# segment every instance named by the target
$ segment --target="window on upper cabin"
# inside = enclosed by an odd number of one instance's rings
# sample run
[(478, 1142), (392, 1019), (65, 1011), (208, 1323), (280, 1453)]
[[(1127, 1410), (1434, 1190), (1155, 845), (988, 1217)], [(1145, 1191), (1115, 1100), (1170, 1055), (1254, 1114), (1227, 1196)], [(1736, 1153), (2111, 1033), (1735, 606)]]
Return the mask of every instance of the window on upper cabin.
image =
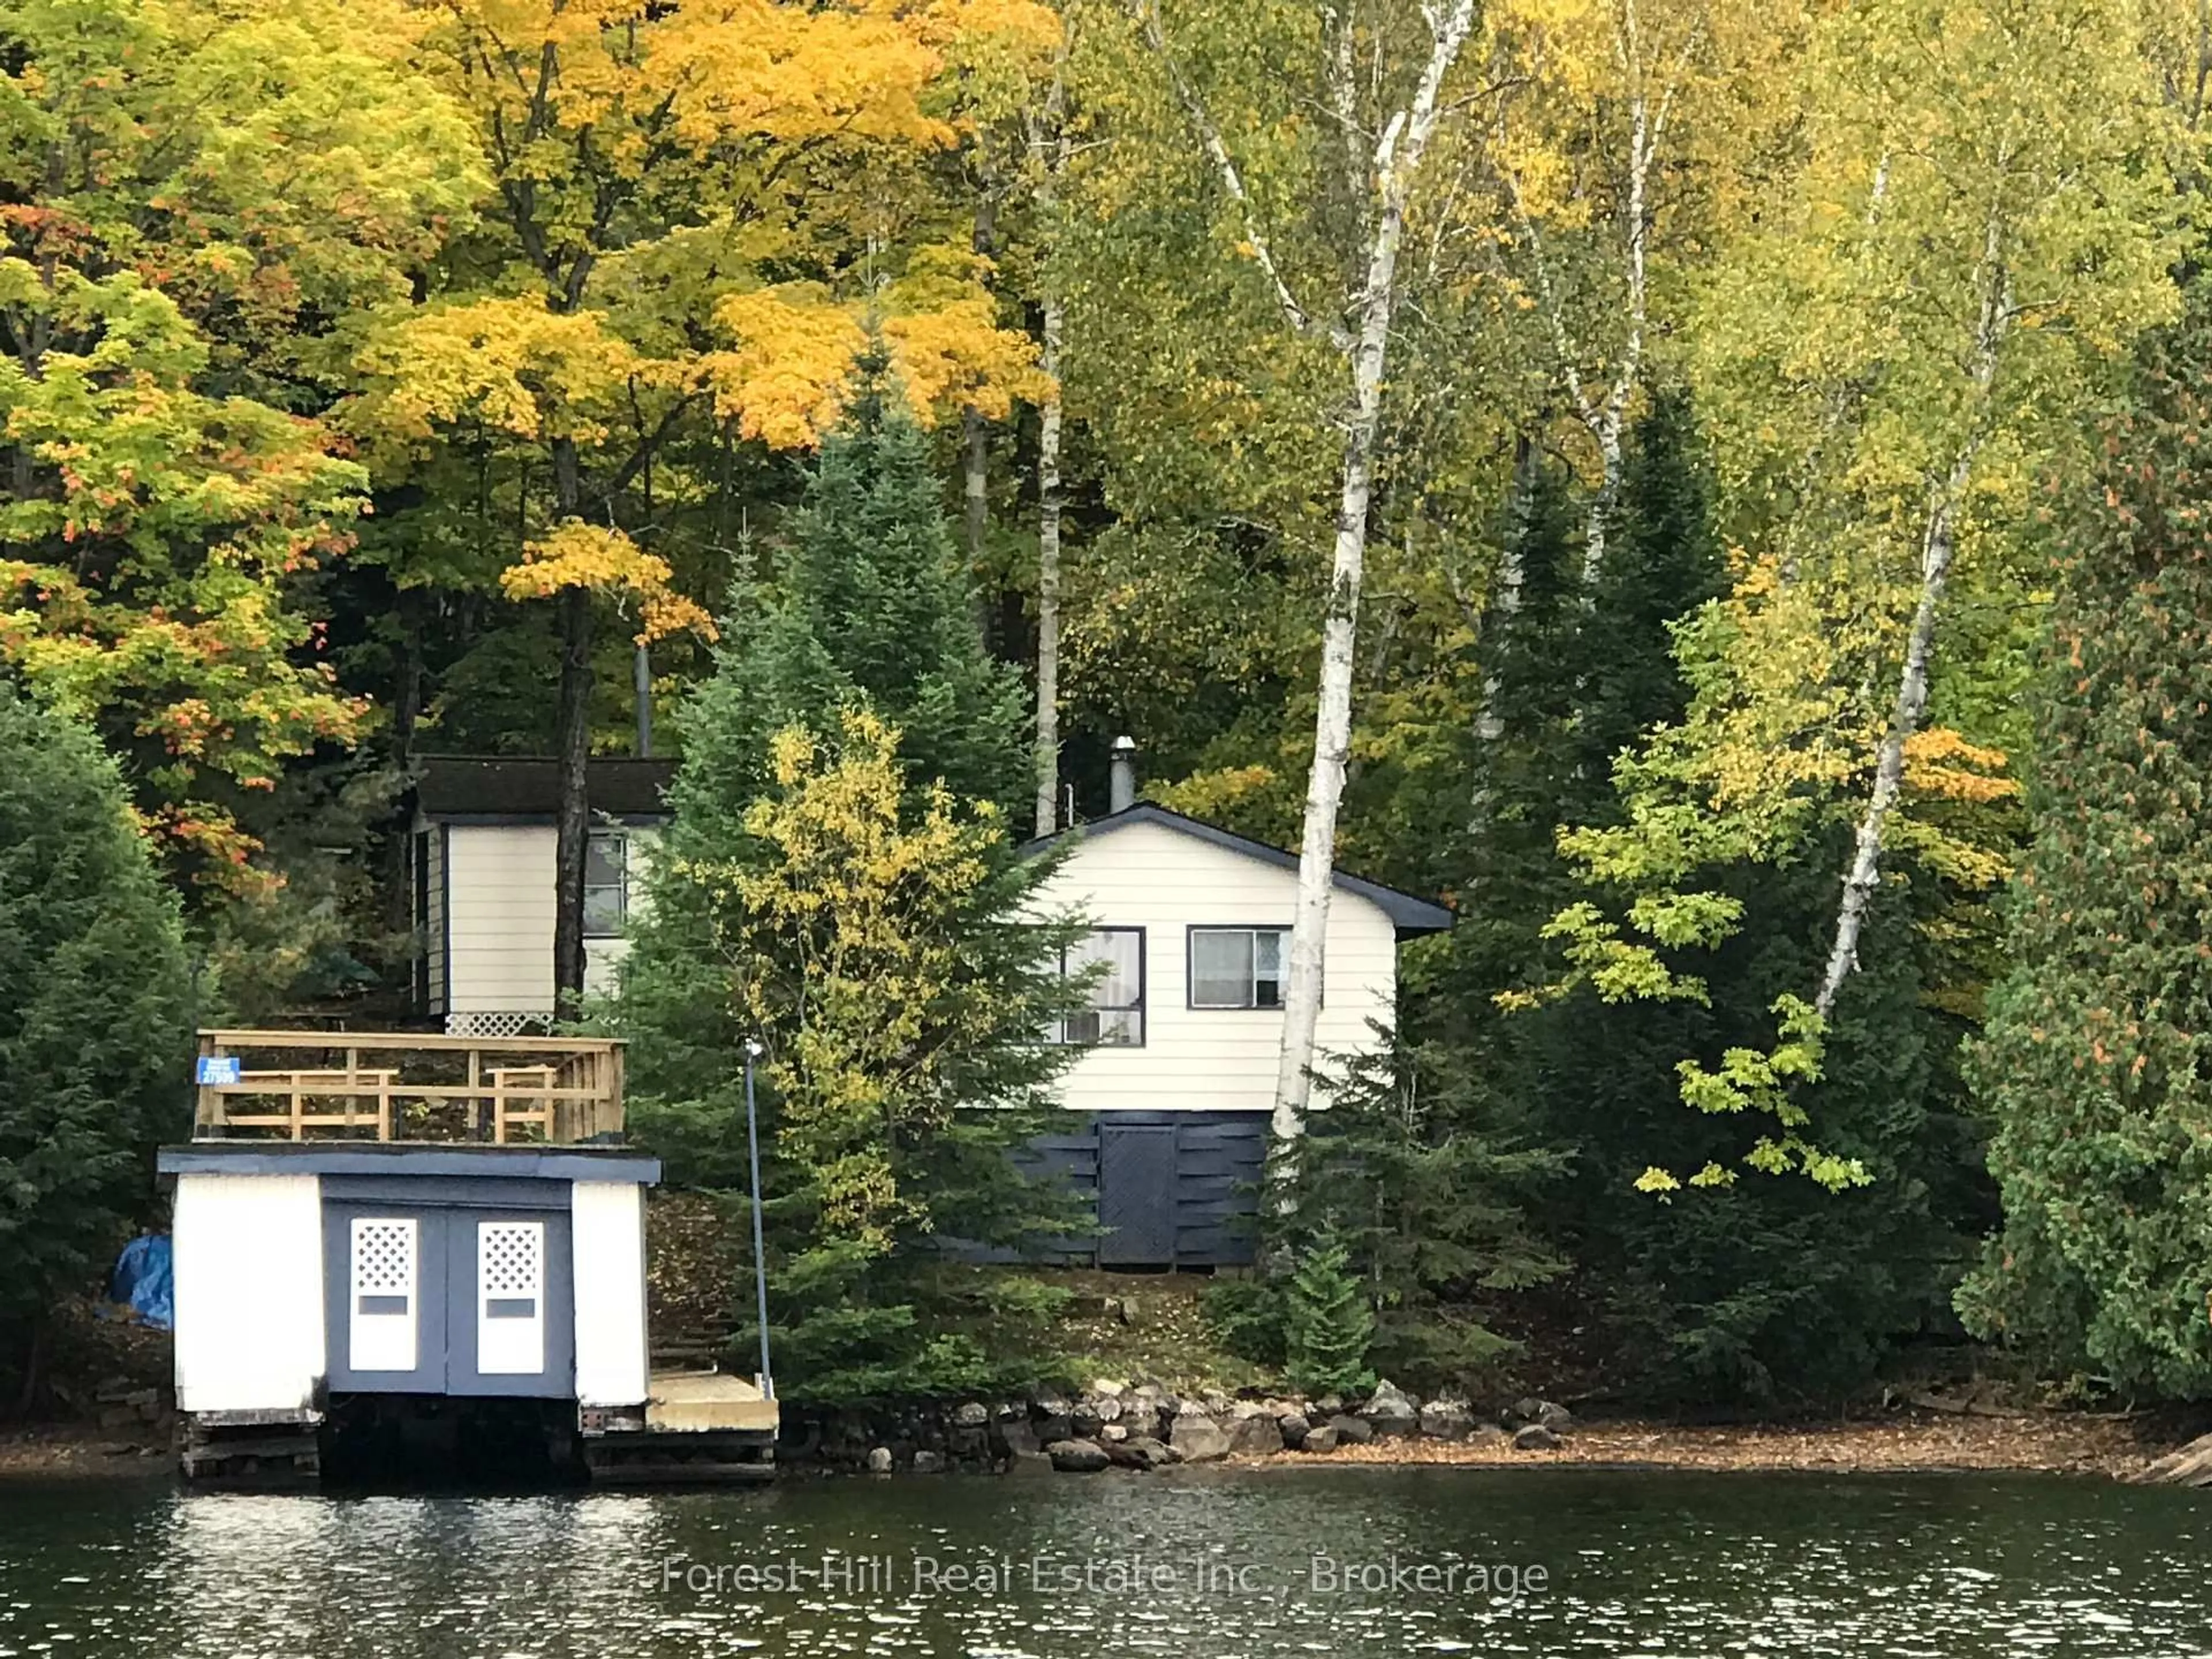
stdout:
[(1188, 933), (1189, 1004), (1194, 1009), (1275, 1009), (1282, 1006), (1291, 930), (1285, 928), (1193, 927)]
[(583, 915), (585, 935), (588, 938), (618, 938), (625, 933), (628, 910), (629, 866), (628, 835), (619, 832), (593, 832), (587, 840)]
[(1090, 1006), (1054, 1023), (1051, 1040), (1058, 1043), (1083, 1046), (1142, 1046), (1145, 1041), (1144, 929), (1111, 927), (1094, 930), (1062, 951), (1062, 973), (1067, 976), (1081, 976), (1103, 963), (1103, 973), (1090, 986)]

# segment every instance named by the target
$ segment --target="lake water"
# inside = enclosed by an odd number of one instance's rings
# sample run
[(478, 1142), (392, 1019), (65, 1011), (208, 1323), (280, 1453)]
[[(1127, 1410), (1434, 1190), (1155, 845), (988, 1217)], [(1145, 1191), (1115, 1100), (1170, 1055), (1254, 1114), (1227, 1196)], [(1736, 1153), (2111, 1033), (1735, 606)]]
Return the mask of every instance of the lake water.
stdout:
[(140, 1653), (166, 1659), (675, 1659), (678, 1656), (975, 1656), (980, 1659), (1457, 1653), (1481, 1656), (1832, 1656), (1838, 1659), (1964, 1659), (2037, 1654), (2156, 1659), (2212, 1653), (2212, 1496), (2044, 1477), (1843, 1478), (1600, 1471), (1299, 1468), (1176, 1471), (1149, 1477), (940, 1478), (792, 1483), (768, 1491), (637, 1496), (315, 1498), (181, 1494), (162, 1484), (0, 1485), (0, 1659), (94, 1659)]

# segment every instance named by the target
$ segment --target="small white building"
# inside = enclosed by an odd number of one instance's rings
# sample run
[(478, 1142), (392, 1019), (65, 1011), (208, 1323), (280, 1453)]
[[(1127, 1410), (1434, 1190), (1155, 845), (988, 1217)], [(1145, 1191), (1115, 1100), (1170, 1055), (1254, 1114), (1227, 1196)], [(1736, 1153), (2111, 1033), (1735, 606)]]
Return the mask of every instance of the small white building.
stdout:
[(223, 1481), (317, 1479), (331, 1449), (395, 1433), (452, 1459), (469, 1455), (473, 1434), (520, 1420), (544, 1436), (547, 1459), (611, 1481), (669, 1478), (756, 1479), (772, 1473), (775, 1405), (743, 1378), (654, 1376), (647, 1299), (645, 1190), (660, 1177), (658, 1159), (623, 1146), (623, 1045), (606, 1038), (483, 1038), (365, 1032), (218, 1030), (203, 1033), (192, 1140), (159, 1150), (157, 1172), (173, 1183), (175, 1385), (187, 1477)]
[[(426, 759), (416, 789), (412, 848), (413, 911), (419, 945), (415, 987), (417, 1007), (453, 1035), (497, 1036), (544, 1028), (553, 1012), (558, 763), (550, 759), (434, 757)], [(668, 816), (663, 799), (675, 768), (672, 760), (611, 757), (588, 763), (586, 783), (592, 820), (584, 899), (587, 994), (611, 992), (628, 945), (625, 934), (641, 884), (644, 854)]]
[[(1049, 1143), (1053, 1160), (1095, 1192), (1102, 1234), (1094, 1255), (1103, 1266), (1201, 1266), (1249, 1261), (1251, 1241), (1238, 1218), (1251, 1214), (1263, 1166), (1279, 1067), (1289, 937), (1297, 887), (1296, 855), (1152, 805), (1135, 804), (1124, 749), (1116, 762), (1118, 811), (1079, 827), (1066, 860), (1042, 890), (1047, 902), (1079, 912), (1097, 924), (1069, 964), (1108, 962), (1090, 1009), (1057, 1036), (1083, 1047), (1061, 1084), (1062, 1103), (1085, 1118), (1085, 1131)], [(1316, 1046), (1322, 1055), (1371, 1050), (1377, 1024), (1394, 1023), (1400, 941), (1450, 927), (1451, 913), (1433, 902), (1339, 871), (1329, 908)]]

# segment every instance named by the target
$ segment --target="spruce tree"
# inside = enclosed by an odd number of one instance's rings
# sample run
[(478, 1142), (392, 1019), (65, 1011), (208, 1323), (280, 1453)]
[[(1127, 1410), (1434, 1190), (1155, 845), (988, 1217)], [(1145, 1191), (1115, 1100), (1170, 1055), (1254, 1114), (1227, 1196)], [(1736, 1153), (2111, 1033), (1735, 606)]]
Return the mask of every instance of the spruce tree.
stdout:
[(1369, 1290), (1354, 1273), (1349, 1253), (1341, 1243), (1322, 1237), (1300, 1253), (1287, 1284), (1285, 1377), (1293, 1388), (1311, 1395), (1358, 1394), (1373, 1386), (1376, 1376), (1367, 1358), (1376, 1328)]
[(879, 351), (860, 362), (842, 423), (825, 437), (773, 571), (747, 570), (732, 589), (712, 676), (694, 695), (684, 729), (711, 724), (732, 738), (712, 755), (688, 756), (673, 800), (680, 814), (688, 791), (722, 799), (756, 792), (768, 777), (769, 738), (788, 724), (832, 732), (842, 708), (863, 701), (900, 732), (900, 756), (916, 785), (941, 778), (958, 798), (994, 801), (1012, 822), (1035, 790), (1026, 730), (1027, 696), (1019, 670), (991, 657), (975, 618), (971, 577), (945, 518), (928, 438), (915, 423)]
[(1422, 1386), (1463, 1382), (1514, 1346), (1484, 1324), (1484, 1303), (1498, 1292), (1523, 1289), (1555, 1277), (1565, 1266), (1539, 1239), (1529, 1214), (1568, 1165), (1557, 1152), (1526, 1145), (1492, 1122), (1485, 1092), (1437, 1049), (1418, 1050), (1390, 1033), (1378, 1033), (1380, 1046), (1370, 1054), (1329, 1057), (1316, 1074), (1316, 1109), (1287, 1166), (1294, 1202), (1275, 1218), (1279, 1251), (1301, 1261), (1330, 1251), (1344, 1257), (1375, 1306), (1367, 1351), (1384, 1374)]
[[(634, 1131), (666, 1159), (672, 1182), (728, 1194), (736, 1219), (746, 1183), (743, 1044), (758, 1038), (772, 1329), (781, 1382), (790, 1397), (837, 1403), (1018, 1385), (1046, 1299), (1021, 1275), (969, 1265), (977, 1247), (1002, 1257), (1069, 1225), (1069, 1199), (1058, 1185), (1024, 1177), (1016, 1154), (1051, 1121), (1049, 1085), (1070, 1054), (1036, 1040), (1071, 1000), (1058, 960), (1076, 930), (1042, 914), (1036, 897), (1052, 860), (1017, 856), (1006, 809), (1029, 793), (1019, 679), (986, 655), (917, 431), (878, 373), (863, 381), (846, 424), (824, 444), (778, 586), (746, 585), (725, 623), (714, 673), (686, 706), (672, 817), (653, 863), (616, 1016), (629, 1039)], [(749, 1297), (732, 1298), (734, 1353), (750, 1346)]]
[(188, 973), (177, 904), (155, 876), (115, 765), (87, 728), (43, 709), (0, 680), (0, 1381), (21, 1395), (34, 1392), (44, 1323), (59, 1297), (96, 1291), (110, 1258), (152, 1194), (151, 1145), (188, 1132)]
[(2133, 396), (2104, 423), (2101, 471), (2063, 540), (2036, 704), (2039, 773), (2032, 802), (2034, 836), (2011, 895), (2011, 966), (1994, 991), (1969, 1073), (1995, 1127), (1989, 1161), (2003, 1195), (2005, 1225), (1959, 1299), (1971, 1328), (2016, 1344), (2047, 1368), (2182, 1398), (2212, 1395), (2212, 1076), (2205, 1060), (2212, 1038), (2212, 860), (2205, 835), (2212, 802), (2212, 464), (2203, 449), (2212, 410), (2212, 308), (2200, 289), (2187, 319), (2147, 349)]

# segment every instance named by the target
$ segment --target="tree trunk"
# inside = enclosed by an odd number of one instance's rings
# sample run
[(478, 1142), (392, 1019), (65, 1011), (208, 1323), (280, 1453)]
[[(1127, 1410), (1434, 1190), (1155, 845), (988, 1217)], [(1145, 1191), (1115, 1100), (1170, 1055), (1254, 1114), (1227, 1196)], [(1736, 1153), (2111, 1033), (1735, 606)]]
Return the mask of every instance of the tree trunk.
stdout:
[[(417, 590), (402, 589), (397, 596), (396, 606), (401, 634), (392, 695), (391, 759), (404, 789), (410, 783), (416, 731), (419, 721), (424, 674), (422, 602)], [(407, 823), (399, 821), (392, 829), (386, 856), (386, 916), (387, 930), (396, 935), (408, 933), (413, 926), (413, 895), (411, 890), (412, 834)]]
[[(981, 577), (987, 558), (989, 523), (988, 471), (990, 445), (988, 422), (973, 404), (964, 405), (962, 416), (963, 441), (963, 502), (965, 539), (977, 626), (988, 634), (989, 611)], [(988, 177), (979, 193), (970, 242), (975, 253), (988, 259), (994, 252), (996, 200)]]
[[(1387, 286), (1370, 292), (1353, 365), (1354, 403), (1346, 428), (1330, 585), (1325, 610), (1315, 744), (1305, 804), (1285, 990), (1282, 1044), (1272, 1127), (1279, 1141), (1299, 1135), (1308, 1101), (1322, 988), (1324, 943), (1332, 888), (1336, 824), (1348, 757), (1356, 629), (1390, 307)], [(1386, 250), (1378, 238), (1377, 256), (1386, 285), (1394, 273), (1395, 244)]]
[(1966, 436), (1947, 474), (1932, 488), (1923, 531), (1921, 591), (1908, 637), (1905, 656), (1890, 720), (1878, 752), (1874, 785), (1856, 831), (1851, 865), (1846, 872), (1832, 950), (1813, 1006), (1824, 1020), (1830, 1017), (1845, 981), (1858, 965), (1858, 945), (1879, 882), (1886, 822), (1901, 793), (1905, 750), (1919, 726), (1929, 693), (1929, 668), (1937, 616), (1954, 556), (1957, 510), (1984, 436), (1983, 418), (1997, 366), (1999, 350), (2010, 321), (2010, 299), (2002, 259), (2002, 224), (1994, 211), (1985, 230), (1984, 250), (1976, 274), (1981, 300), (1970, 368), (1971, 402)]
[(1847, 976), (1856, 969), (1858, 945), (1867, 914), (1880, 884), (1880, 861), (1887, 819), (1901, 793), (1905, 747), (1918, 727), (1928, 696), (1929, 661), (1937, 614), (1954, 554), (1955, 493), (1971, 464), (1971, 450), (1962, 456), (1932, 504), (1923, 539), (1923, 580), (1892, 716), (1878, 754), (1874, 786), (1856, 832), (1853, 858), (1845, 877), (1832, 947), (1814, 1006), (1824, 1020), (1830, 1017)]
[(1048, 295), (1043, 302), (1041, 368), (1053, 382), (1041, 406), (1038, 471), (1039, 507), (1039, 582), (1036, 735), (1036, 835), (1054, 834), (1058, 826), (1059, 766), (1058, 688), (1062, 501), (1060, 468), (1062, 413), (1060, 380), (1064, 308), (1057, 298)]
[(30, 1316), (30, 1335), (26, 1349), (21, 1389), (16, 1405), (16, 1415), (20, 1420), (28, 1420), (39, 1406), (44, 1389), (46, 1367), (50, 1346), (50, 1326), (46, 1316), (35, 1313)]
[(1437, 120), (1438, 96), (1473, 22), (1474, 0), (1454, 0), (1449, 10), (1431, 9), (1432, 49), (1410, 106), (1394, 114), (1376, 147), (1377, 208), (1357, 306), (1358, 332), (1351, 355), (1352, 400), (1345, 430), (1340, 491), (1329, 588), (1325, 608), (1315, 743), (1304, 817), (1273, 1129), (1279, 1144), (1300, 1134), (1308, 1103), (1322, 985), (1324, 945), (1332, 890), (1337, 821), (1349, 752), (1357, 620), (1389, 332), (1395, 313), (1396, 271), (1407, 198)]
[[(555, 1014), (561, 1020), (580, 1017), (586, 964), (583, 925), (584, 888), (589, 827), (587, 768), (592, 678), (592, 609), (588, 589), (563, 588), (557, 597), (560, 672), (555, 744), (559, 772), (556, 858), (556, 904), (554, 949)], [(574, 439), (556, 437), (552, 445), (558, 517), (574, 517), (580, 497), (578, 456)]]

